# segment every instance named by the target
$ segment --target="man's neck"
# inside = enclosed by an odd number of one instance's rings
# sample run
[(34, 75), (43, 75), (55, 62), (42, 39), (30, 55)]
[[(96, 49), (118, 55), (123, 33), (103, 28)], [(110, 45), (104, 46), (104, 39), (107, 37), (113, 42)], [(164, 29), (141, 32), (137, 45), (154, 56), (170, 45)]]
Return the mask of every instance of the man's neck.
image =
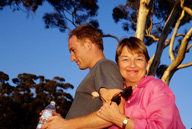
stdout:
[(96, 63), (102, 59), (106, 58), (105, 57), (104, 54), (100, 54), (102, 55), (97, 55), (97, 56), (93, 58), (92, 62), (89, 69), (91, 69)]

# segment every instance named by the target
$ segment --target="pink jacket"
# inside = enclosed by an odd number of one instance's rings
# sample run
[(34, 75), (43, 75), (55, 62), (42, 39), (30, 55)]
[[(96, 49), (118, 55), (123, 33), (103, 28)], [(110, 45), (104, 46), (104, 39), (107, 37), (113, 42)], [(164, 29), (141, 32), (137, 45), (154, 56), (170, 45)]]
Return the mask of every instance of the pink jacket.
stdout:
[[(135, 129), (185, 129), (185, 127), (182, 122), (180, 116), (179, 111), (175, 103), (175, 97), (171, 90), (162, 80), (154, 78), (153, 76), (148, 76), (141, 80), (137, 86), (133, 91), (132, 95), (125, 104), (125, 115), (129, 117), (134, 119), (134, 123)], [(113, 129), (118, 128), (113, 126), (109, 129)]]

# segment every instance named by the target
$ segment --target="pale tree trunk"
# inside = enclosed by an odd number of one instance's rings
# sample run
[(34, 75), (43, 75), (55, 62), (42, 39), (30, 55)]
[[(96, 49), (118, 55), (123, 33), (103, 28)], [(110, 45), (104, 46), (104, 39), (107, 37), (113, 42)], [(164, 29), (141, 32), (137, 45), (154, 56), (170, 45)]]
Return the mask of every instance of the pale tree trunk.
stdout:
[(192, 16), (192, 10), (188, 8), (183, 6), (184, 0), (180, 0), (180, 5), (183, 10), (179, 19), (177, 20), (172, 37), (170, 43), (169, 52), (169, 56), (172, 64), (166, 69), (161, 79), (167, 84), (169, 85), (171, 79), (174, 73), (178, 70), (182, 68), (186, 68), (187, 67), (192, 66), (192, 62), (187, 63), (185, 64), (181, 64), (183, 60), (185, 57), (185, 55), (189, 50), (192, 46), (192, 44), (191, 44), (188, 46), (187, 46), (192, 35), (192, 28), (190, 28), (186, 35), (184, 37), (181, 43), (177, 57), (174, 56), (173, 51), (174, 41), (177, 34), (177, 31), (181, 22), (181, 21), (184, 17), (185, 16), (185, 12), (186, 12), (190, 15)]
[(140, 5), (138, 14), (137, 19), (136, 36), (135, 34), (135, 36), (143, 41), (144, 39), (145, 30), (146, 22), (148, 20), (146, 20), (149, 13), (149, 9), (147, 8), (148, 4), (149, 6), (150, 0), (140, 0)]
[[(183, 60), (185, 57), (186, 52), (189, 51), (190, 48), (192, 48), (192, 44), (191, 44), (188, 46), (187, 47), (191, 34), (192, 36), (192, 27), (185, 36), (181, 44), (177, 57), (174, 56), (173, 52), (173, 48), (175, 40), (176, 34), (177, 36), (177, 31), (179, 27), (181, 21), (184, 16), (184, 12), (186, 12), (191, 15), (192, 14), (192, 10), (188, 8), (183, 6), (184, 0), (178, 0), (177, 1), (174, 6), (171, 13), (170, 14), (168, 19), (167, 20), (165, 25), (159, 38), (153, 37), (150, 33), (152, 27), (152, 23), (151, 26), (148, 28), (144, 28), (146, 27), (146, 23), (149, 13), (149, 9), (147, 8), (150, 2), (150, 0), (140, 0), (140, 5), (137, 20), (137, 22), (136, 37), (142, 40), (143, 42), (145, 34), (146, 31), (146, 36), (148, 36), (152, 38), (157, 41), (158, 41), (156, 52), (152, 57), (148, 63), (147, 72), (148, 75), (155, 75), (158, 67), (160, 63), (161, 56), (164, 49), (167, 45), (164, 43), (168, 41), (169, 47), (169, 55), (172, 63), (165, 71), (161, 79), (167, 84), (169, 85), (169, 83), (172, 77), (177, 70), (183, 68), (187, 67), (192, 66), (192, 62), (187, 63), (185, 64), (181, 64)], [(176, 16), (178, 13), (179, 1), (180, 1), (181, 7), (183, 10), (181, 16), (177, 21), (174, 32), (170, 41), (166, 39), (168, 35), (168, 31), (173, 24), (176, 20)], [(152, 17), (151, 15), (151, 19), (152, 21)]]
[[(173, 51), (173, 49), (175, 38), (177, 34), (179, 26), (181, 22), (181, 21), (185, 15), (185, 11), (182, 11), (180, 18), (178, 19), (174, 28), (174, 31), (170, 42), (169, 49), (169, 56), (171, 60), (171, 64), (172, 63), (165, 71), (161, 79), (167, 84), (169, 84), (170, 81), (173, 75), (176, 71), (178, 69), (176, 69), (179, 64), (176, 64), (175, 61), (175, 57)], [(180, 57), (180, 59), (184, 59), (182, 58)], [(182, 62), (178, 62), (176, 63), (180, 63)]]
[(168, 35), (168, 32), (170, 31), (168, 31), (174, 22), (175, 20), (175, 18), (178, 12), (178, 9), (177, 9), (179, 1), (178, 0), (173, 8), (171, 13), (163, 29), (158, 42), (156, 51), (154, 59), (149, 70), (148, 74), (151, 75), (155, 75), (158, 67), (160, 63), (161, 56), (165, 45), (164, 44), (165, 41)]
[(187, 67), (192, 66), (192, 62), (188, 62), (190, 63), (180, 65), (185, 57), (186, 51), (188, 50), (187, 46), (192, 35), (192, 27), (185, 36), (183, 40), (182, 41), (178, 54), (177, 58), (173, 61), (171, 65), (167, 68), (162, 77), (162, 80), (167, 84), (169, 84), (171, 78), (175, 72), (176, 70)]

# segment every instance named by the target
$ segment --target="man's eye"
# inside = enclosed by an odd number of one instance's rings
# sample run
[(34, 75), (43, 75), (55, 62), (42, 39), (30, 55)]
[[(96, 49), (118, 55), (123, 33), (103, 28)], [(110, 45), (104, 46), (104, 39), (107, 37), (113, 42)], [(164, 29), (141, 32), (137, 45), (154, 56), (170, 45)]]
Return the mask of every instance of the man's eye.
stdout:
[(73, 49), (70, 51), (74, 53), (76, 51)]

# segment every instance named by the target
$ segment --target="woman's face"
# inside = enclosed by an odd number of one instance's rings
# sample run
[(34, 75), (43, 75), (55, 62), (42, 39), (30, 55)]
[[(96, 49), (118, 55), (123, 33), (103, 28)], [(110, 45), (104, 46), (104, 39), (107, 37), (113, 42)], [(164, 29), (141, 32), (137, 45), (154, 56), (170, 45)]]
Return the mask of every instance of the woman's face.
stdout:
[(132, 53), (129, 52), (127, 48), (127, 46), (123, 47), (121, 55), (117, 58), (120, 58), (118, 59), (118, 63), (120, 70), (120, 72), (124, 79), (126, 84), (130, 85), (134, 85), (138, 84), (139, 81), (143, 78), (144, 78), (144, 77), (146, 73), (147, 62), (145, 57), (144, 54)]

